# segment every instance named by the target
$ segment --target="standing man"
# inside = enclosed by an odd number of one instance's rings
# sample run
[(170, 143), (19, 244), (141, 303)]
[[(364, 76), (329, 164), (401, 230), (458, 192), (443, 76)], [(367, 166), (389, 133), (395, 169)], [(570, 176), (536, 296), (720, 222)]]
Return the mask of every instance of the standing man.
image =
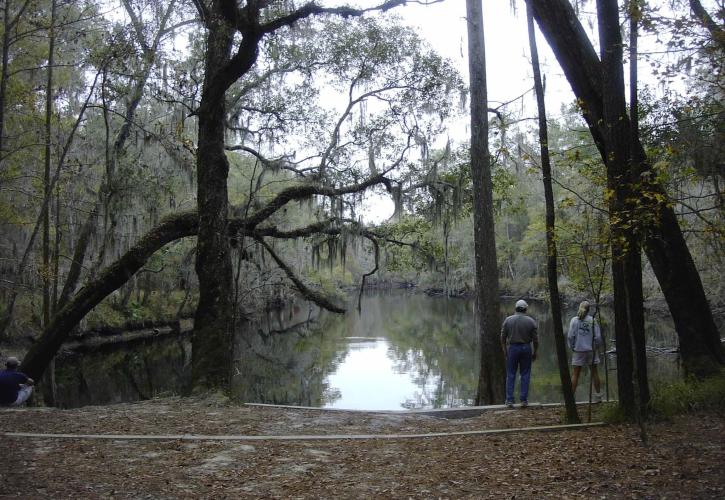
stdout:
[(0, 406), (18, 406), (25, 402), (32, 394), (34, 381), (22, 372), (17, 371), (19, 364), (18, 358), (13, 357), (9, 357), (6, 362), (6, 370), (0, 371)]
[(532, 361), (536, 359), (538, 344), (537, 324), (534, 319), (526, 314), (529, 305), (523, 300), (518, 300), (515, 305), (515, 314), (507, 317), (503, 323), (501, 333), (501, 343), (506, 361), (507, 374), (506, 381), (506, 406), (513, 409), (514, 401), (513, 396), (517, 370), (520, 374), (520, 394), (521, 408), (528, 407), (528, 394)]

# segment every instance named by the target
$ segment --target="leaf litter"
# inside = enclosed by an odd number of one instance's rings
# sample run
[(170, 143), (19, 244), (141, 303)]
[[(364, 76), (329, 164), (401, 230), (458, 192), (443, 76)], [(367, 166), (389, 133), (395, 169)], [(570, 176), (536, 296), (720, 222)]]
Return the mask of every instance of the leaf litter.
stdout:
[[(70, 497), (95, 498), (598, 498), (725, 498), (725, 415), (702, 413), (648, 425), (649, 445), (642, 446), (636, 425), (615, 425), (556, 432), (530, 432), (493, 435), (466, 435), (390, 440), (268, 441), (153, 441), (22, 438), (0, 436), (4, 459), (0, 464), (0, 497), (45, 498)], [(134, 403), (64, 410), (27, 408), (0, 411), (1, 432), (90, 434), (307, 435), (430, 433), (556, 425), (561, 423), (562, 410), (550, 408), (492, 410), (476, 417), (452, 420), (413, 414), (381, 414), (238, 406), (212, 399), (167, 398)]]

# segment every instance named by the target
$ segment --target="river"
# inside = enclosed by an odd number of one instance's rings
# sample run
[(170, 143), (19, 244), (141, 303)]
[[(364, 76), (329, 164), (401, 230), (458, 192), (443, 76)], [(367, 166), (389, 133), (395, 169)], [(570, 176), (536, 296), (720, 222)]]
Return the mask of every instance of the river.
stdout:
[[(305, 303), (280, 311), (271, 312), (245, 324), (235, 338), (232, 395), (237, 401), (350, 409), (389, 410), (466, 406), (473, 404), (478, 372), (478, 341), (475, 333), (473, 300), (432, 297), (411, 291), (395, 290), (364, 294), (361, 315), (355, 310), (356, 300), (351, 300), (349, 311), (346, 315), (329, 314)], [(57, 401), (59, 406), (68, 407), (136, 400), (182, 393), (189, 382), (191, 347), (189, 337), (166, 338), (148, 339), (60, 356), (56, 362)], [(551, 317), (546, 303), (530, 301), (529, 313), (539, 322), (540, 347), (539, 358), (533, 365), (530, 402), (556, 402), (561, 400)], [(651, 349), (648, 366), (652, 385), (681, 377), (678, 355), (665, 352), (678, 344), (671, 319), (648, 313), (646, 326), (648, 345)], [(610, 398), (616, 398), (616, 354), (607, 357)], [(601, 309), (608, 349), (612, 348), (612, 310)], [(511, 313), (515, 299), (501, 302), (501, 317)], [(586, 400), (588, 376), (577, 390), (577, 399)], [(564, 316), (567, 321), (576, 311), (567, 309)]]

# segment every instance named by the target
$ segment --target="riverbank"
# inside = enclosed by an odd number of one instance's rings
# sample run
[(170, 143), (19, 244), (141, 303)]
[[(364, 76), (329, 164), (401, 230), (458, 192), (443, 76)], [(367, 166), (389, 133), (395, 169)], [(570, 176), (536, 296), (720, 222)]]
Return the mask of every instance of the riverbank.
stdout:
[[(254, 441), (170, 440), (147, 441), (119, 438), (108, 440), (0, 436), (5, 455), (0, 465), (0, 494), (28, 498), (80, 497), (85, 498), (133, 497), (174, 498), (194, 497), (235, 498), (614, 498), (712, 498), (725, 496), (725, 476), (720, 465), (725, 461), (725, 415), (704, 413), (649, 426), (650, 446), (642, 447), (636, 426), (616, 425), (555, 432), (533, 431), (491, 435), (449, 435), (400, 439), (355, 439)], [(136, 403), (63, 410), (49, 408), (1, 409), (2, 432), (137, 435), (183, 434), (215, 436), (354, 435), (428, 434), (547, 426), (560, 424), (560, 408), (497, 409), (472, 418), (451, 420), (407, 413), (390, 414), (269, 408), (233, 405), (218, 399), (167, 398)]]

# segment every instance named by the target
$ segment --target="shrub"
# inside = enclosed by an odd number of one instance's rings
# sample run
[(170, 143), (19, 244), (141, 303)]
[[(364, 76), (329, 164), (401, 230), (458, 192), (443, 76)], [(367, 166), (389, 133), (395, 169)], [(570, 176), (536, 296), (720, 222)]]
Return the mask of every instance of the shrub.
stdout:
[(657, 418), (669, 418), (675, 415), (684, 414), (698, 410), (725, 411), (725, 370), (718, 375), (702, 380), (692, 378), (656, 387), (653, 391), (651, 402), (652, 415)]

